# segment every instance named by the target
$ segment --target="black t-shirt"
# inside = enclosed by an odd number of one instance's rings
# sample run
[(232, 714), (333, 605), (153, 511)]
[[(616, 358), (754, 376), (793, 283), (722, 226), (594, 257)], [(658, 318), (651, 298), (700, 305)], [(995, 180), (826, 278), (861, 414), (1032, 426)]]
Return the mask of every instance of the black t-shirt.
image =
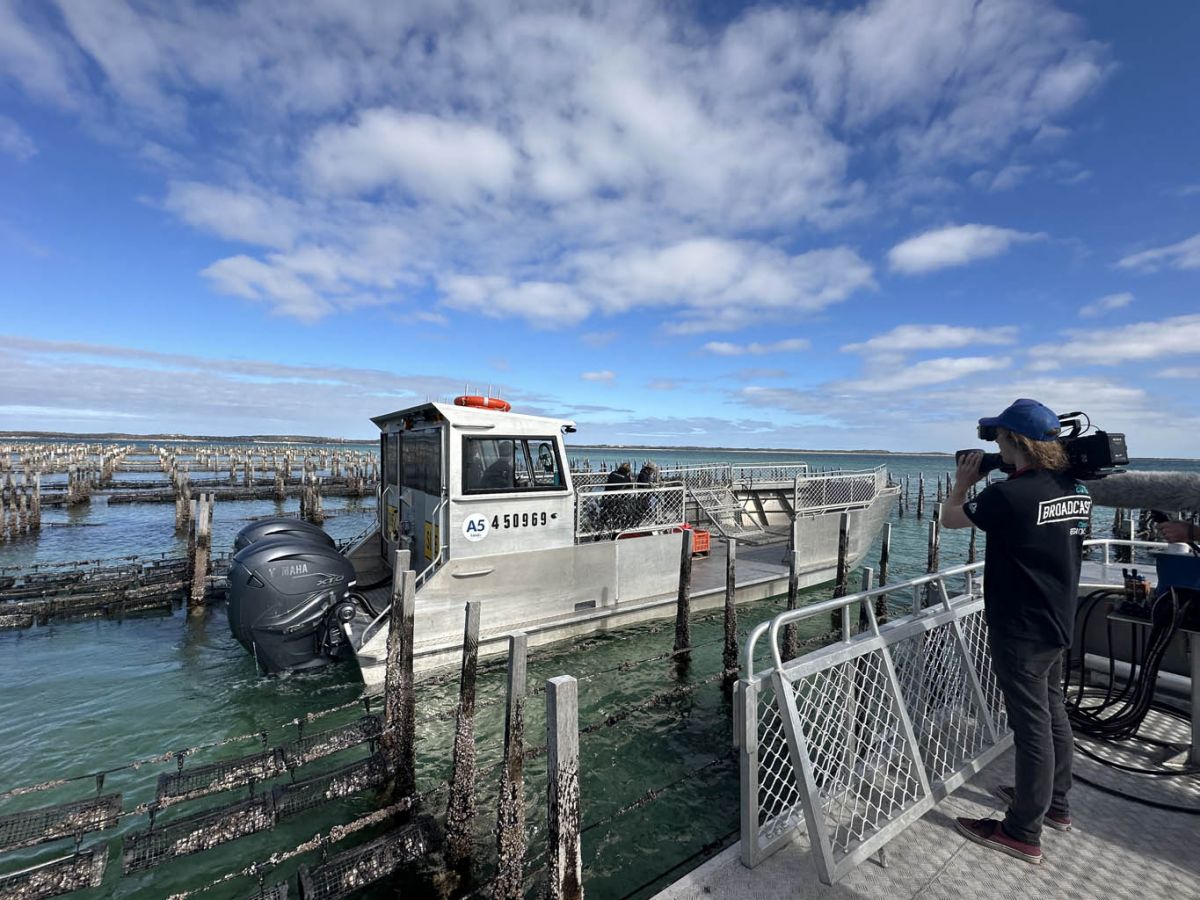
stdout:
[(1026, 470), (1007, 480), (991, 485), (962, 507), (968, 518), (987, 535), (984, 574), (985, 611), (989, 628), (1005, 635), (1064, 647), (1072, 645), (1082, 548), (1092, 503), (1085, 486), (1066, 475), (1040, 470)]

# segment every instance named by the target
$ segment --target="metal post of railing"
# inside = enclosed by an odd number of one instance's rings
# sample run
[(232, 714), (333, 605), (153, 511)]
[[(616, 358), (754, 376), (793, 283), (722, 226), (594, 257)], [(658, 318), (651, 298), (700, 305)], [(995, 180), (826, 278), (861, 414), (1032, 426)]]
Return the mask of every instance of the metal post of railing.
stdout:
[(580, 802), (578, 724), (578, 687), (576, 679), (569, 676), (560, 676), (548, 680), (546, 687), (546, 720), (548, 753), (547, 816), (547, 851), (549, 869), (547, 891), (547, 900), (582, 900), (582, 862), (580, 836), (581, 812)]

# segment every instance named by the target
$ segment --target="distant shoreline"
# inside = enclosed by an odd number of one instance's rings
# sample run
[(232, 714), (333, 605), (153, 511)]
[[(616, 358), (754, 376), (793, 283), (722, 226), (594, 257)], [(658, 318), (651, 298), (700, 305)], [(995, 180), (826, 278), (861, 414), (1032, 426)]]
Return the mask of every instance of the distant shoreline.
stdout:
[[(120, 441), (125, 440), (194, 443), (227, 443), (345, 445), (378, 445), (378, 437), (356, 439), (301, 435), (209, 435), (51, 432), (0, 430), (0, 440), (67, 441)], [(632, 445), (590, 445), (568, 444), (566, 448), (569, 454), (579, 451), (630, 452), (706, 452), (760, 454), (795, 454), (904, 457), (909, 458), (953, 458), (953, 452), (931, 451), (896, 451), (875, 449), (833, 450), (790, 448), (757, 448), (686, 445), (666, 446)], [(1197, 458), (1175, 457), (1134, 457), (1143, 460), (1161, 462), (1197, 462)]]

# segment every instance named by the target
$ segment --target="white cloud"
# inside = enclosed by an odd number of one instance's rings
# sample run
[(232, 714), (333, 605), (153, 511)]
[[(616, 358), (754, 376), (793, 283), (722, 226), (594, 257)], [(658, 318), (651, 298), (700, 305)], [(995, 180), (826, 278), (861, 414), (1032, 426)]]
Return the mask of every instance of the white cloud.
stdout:
[(1041, 239), (1046, 235), (976, 224), (949, 226), (920, 234), (895, 245), (887, 254), (892, 270), (907, 274), (917, 274), (949, 267), (965, 265), (973, 261), (997, 256), (1005, 252), (1014, 244)]
[(704, 349), (712, 354), (728, 356), (753, 355), (763, 355), (806, 350), (811, 347), (811, 343), (808, 339), (800, 338), (791, 338), (769, 343), (754, 342), (747, 344), (738, 344), (727, 342), (709, 342), (704, 345)]
[(1006, 357), (945, 357), (919, 361), (887, 373), (841, 384), (845, 389), (868, 393), (893, 393), (957, 380), (976, 373), (996, 371), (1010, 367), (1011, 359)]
[[(244, 272), (213, 282), (273, 304), (277, 311), (307, 315), (320, 305), (304, 298), (296, 279), (336, 310), (380, 281), (440, 284), (456, 276), (505, 279), (511, 293), (490, 314), (529, 317), (530, 297), (562, 283), (550, 321), (577, 321), (588, 313), (675, 307), (680, 333), (725, 329), (819, 310), (871, 285), (871, 268), (849, 247), (822, 248), (820, 234), (893, 203), (902, 185), (953, 185), (950, 162), (995, 168), (994, 158), (1020, 159), (1019, 144), (1062, 129), (1054, 122), (1102, 79), (1108, 51), (1085, 38), (1081, 18), (1033, 0), (994, 0), (982, 14), (971, 0), (874, 0), (839, 11), (793, 7), (750, 7), (721, 25), (698, 21), (688, 5), (599, 4), (584, 12), (467, 0), (460, 4), (64, 4), (62, 16), (0, 4), (0, 69), (36, 100), (79, 109), (92, 132), (166, 164), (168, 209), (198, 230), (262, 247), (252, 292)], [(337, 261), (337, 273), (318, 279), (268, 252), (312, 248)], [(401, 257), (365, 239), (379, 222), (408, 235)], [(813, 237), (782, 252), (769, 237), (783, 228)], [(867, 143), (880, 149), (878, 166), (859, 166), (854, 154)], [(223, 273), (239, 267), (221, 259), (205, 271)]]
[(336, 192), (363, 193), (395, 185), (408, 195), (457, 205), (503, 191), (512, 183), (517, 157), (505, 137), (487, 126), (384, 108), (364, 111), (352, 125), (327, 125), (315, 134), (304, 153), (305, 167), (319, 186)]
[(6, 154), (14, 158), (19, 162), (23, 162), (34, 156), (37, 152), (37, 148), (31, 137), (13, 120), (0, 114), (0, 153)]
[(195, 182), (171, 182), (164, 203), (165, 207), (193, 226), (227, 239), (268, 247), (287, 247), (295, 240), (301, 228), (299, 210), (293, 202), (281, 197), (269, 196), (251, 189), (239, 190)]
[(1134, 300), (1133, 293), (1123, 292), (1104, 296), (1080, 308), (1079, 315), (1086, 318), (1096, 317), (1110, 311), (1128, 306)]
[(598, 371), (589, 371), (581, 373), (580, 378), (585, 381), (609, 384), (613, 382), (616, 376), (615, 373), (609, 370), (602, 370)]
[(1200, 380), (1200, 366), (1187, 367), (1179, 366), (1171, 366), (1153, 373), (1159, 377), (1173, 379)]
[(1164, 267), (1186, 270), (1200, 268), (1200, 233), (1175, 244), (1144, 251), (1124, 257), (1118, 263), (1118, 267), (1152, 272)]
[(977, 344), (990, 345), (1007, 345), (1015, 343), (1018, 330), (1016, 326), (1001, 326), (990, 328), (981, 328), (940, 324), (908, 324), (898, 326), (890, 331), (862, 342), (843, 345), (842, 352), (901, 354), (919, 350), (959, 348)]
[(1106, 330), (1073, 330), (1066, 332), (1070, 340), (1031, 347), (1028, 354), (1033, 358), (1050, 358), (1064, 363), (1070, 362), (1109, 366), (1131, 361), (1156, 359), (1168, 362), (1182, 356), (1194, 356), (1200, 353), (1200, 315), (1184, 315), (1153, 322), (1141, 322)]
[(1001, 169), (992, 179), (988, 190), (996, 192), (1011, 190), (1020, 184), (1033, 170), (1033, 166), (1014, 164)]
[(492, 318), (515, 316), (523, 318), (537, 328), (553, 328), (576, 324), (586, 318), (590, 311), (588, 303), (571, 286), (562, 283), (540, 282), (514, 283), (503, 277), (482, 277), (459, 275), (442, 279), (441, 286), (444, 305), (454, 309), (478, 311)]
[(278, 312), (310, 323), (315, 322), (334, 311), (335, 306), (316, 292), (298, 274), (244, 255), (240, 255), (219, 260), (202, 271), (222, 292), (252, 300), (268, 302)]

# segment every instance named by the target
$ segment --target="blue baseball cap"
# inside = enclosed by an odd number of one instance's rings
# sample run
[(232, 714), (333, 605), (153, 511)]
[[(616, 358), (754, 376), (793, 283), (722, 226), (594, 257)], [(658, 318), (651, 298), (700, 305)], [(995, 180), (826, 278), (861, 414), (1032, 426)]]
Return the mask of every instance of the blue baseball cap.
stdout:
[(979, 419), (979, 427), (1001, 427), (1036, 441), (1047, 441), (1054, 440), (1058, 437), (1060, 425), (1058, 418), (1054, 412), (1044, 405), (1032, 399), (1024, 398), (1015, 401), (998, 416)]

